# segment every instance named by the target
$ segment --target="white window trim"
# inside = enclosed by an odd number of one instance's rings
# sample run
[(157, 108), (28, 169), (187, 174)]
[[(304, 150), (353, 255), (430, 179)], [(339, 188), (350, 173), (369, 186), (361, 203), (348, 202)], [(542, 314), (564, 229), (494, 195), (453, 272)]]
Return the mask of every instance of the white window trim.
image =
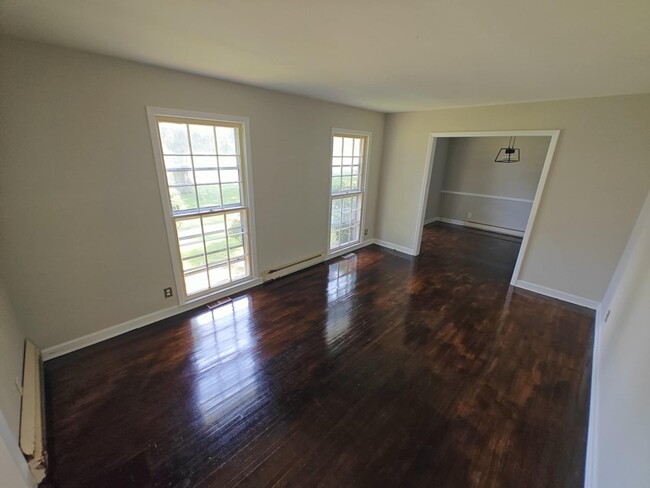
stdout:
[[(366, 215), (368, 191), (368, 177), (370, 169), (370, 162), (371, 140), (372, 132), (337, 128), (332, 128), (330, 136), (330, 147), (328, 165), (328, 190), (327, 194), (328, 200), (327, 230), (326, 247), (327, 257), (332, 257), (343, 253), (352, 248), (358, 247), (365, 242), (366, 238), (365, 233)], [(333, 143), (335, 135), (350, 136), (361, 136), (366, 138), (365, 151), (362, 172), (362, 183), (361, 187), (362, 199), (362, 203), (360, 227), (360, 237), (358, 242), (355, 242), (343, 247), (339, 247), (334, 250), (330, 250), (332, 195), (331, 191), (332, 179), (332, 169)], [(345, 197), (345, 194), (340, 195)]]
[[(244, 117), (167, 108), (146, 106), (157, 177), (167, 234), (171, 261), (174, 274), (176, 294), (179, 305), (202, 302), (213, 296), (225, 296), (230, 291), (235, 292), (244, 286), (259, 281), (255, 230), (255, 226), (250, 136), (250, 126), (248, 117)], [(166, 116), (241, 124), (243, 128), (241, 154), (243, 162), (240, 169), (244, 173), (245, 197), (244, 206), (247, 210), (249, 227), (248, 231), (251, 273), (248, 278), (230, 283), (230, 285), (198, 296), (186, 297), (185, 292), (181, 262), (177, 250), (178, 245), (170, 201), (168, 197), (167, 178), (165, 173), (158, 128), (156, 118)]]

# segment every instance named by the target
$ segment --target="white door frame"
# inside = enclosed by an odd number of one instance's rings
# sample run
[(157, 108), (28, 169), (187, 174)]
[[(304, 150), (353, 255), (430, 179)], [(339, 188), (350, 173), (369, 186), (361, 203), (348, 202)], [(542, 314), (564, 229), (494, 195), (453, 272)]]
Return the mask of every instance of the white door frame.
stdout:
[(514, 286), (517, 281), (527, 248), (549, 171), (560, 134), (560, 130), (513, 130), (511, 131), (450, 132), (436, 132), (430, 133), (429, 138), (428, 150), (425, 163), (425, 171), (420, 198), (419, 212), (417, 216), (417, 225), (415, 233), (415, 240), (413, 246), (414, 254), (419, 256), (426, 208), (431, 179), (432, 169), (437, 140), (439, 138), (475, 137), (542, 136), (551, 138), (527, 224), (518, 256), (510, 283)]

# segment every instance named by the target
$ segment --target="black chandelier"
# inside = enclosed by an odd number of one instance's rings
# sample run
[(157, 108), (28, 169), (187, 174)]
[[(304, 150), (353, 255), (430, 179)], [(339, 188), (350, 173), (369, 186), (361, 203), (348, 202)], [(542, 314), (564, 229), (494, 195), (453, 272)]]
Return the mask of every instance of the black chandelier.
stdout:
[(508, 147), (501, 147), (494, 161), (500, 163), (512, 163), (520, 161), (520, 149), (514, 147), (516, 137), (510, 137)]

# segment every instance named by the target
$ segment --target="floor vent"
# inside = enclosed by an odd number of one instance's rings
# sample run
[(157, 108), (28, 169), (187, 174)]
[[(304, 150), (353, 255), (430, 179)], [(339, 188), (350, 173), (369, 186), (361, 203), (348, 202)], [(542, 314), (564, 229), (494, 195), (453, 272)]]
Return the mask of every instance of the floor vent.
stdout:
[(45, 478), (47, 465), (47, 458), (45, 446), (44, 423), (42, 368), (41, 352), (29, 341), (25, 341), (25, 348), (23, 374), (23, 392), (21, 410), (20, 433), (20, 447), (27, 461), (35, 480), (39, 483)]
[(353, 252), (351, 252), (342, 256), (343, 259), (349, 259), (356, 256), (357, 255)]
[(211, 310), (215, 309), (221, 306), (232, 302), (231, 298), (224, 298), (207, 304), (206, 306)]

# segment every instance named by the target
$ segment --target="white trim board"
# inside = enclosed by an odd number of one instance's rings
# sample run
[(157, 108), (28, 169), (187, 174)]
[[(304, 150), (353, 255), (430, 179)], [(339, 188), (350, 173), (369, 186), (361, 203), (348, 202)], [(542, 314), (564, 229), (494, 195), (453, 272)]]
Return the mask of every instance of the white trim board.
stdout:
[(416, 256), (417, 254), (414, 249), (399, 245), (386, 241), (378, 239), (375, 239), (375, 243), (380, 246), (388, 249), (393, 250), (407, 254), (412, 256)]
[(596, 310), (594, 329), (594, 341), (593, 345), (589, 411), (587, 444), (585, 464), (585, 475), (584, 488), (596, 488), (596, 464), (598, 453), (598, 419), (599, 415), (598, 388), (598, 382), (601, 333), (604, 323), (600, 323), (603, 317), (602, 310), (600, 306)]
[(441, 218), (439, 217), (431, 217), (433, 218), (425, 219), (425, 220), (423, 225), (427, 225), (441, 220)]
[(484, 194), (480, 194), (465, 192), (446, 190), (441, 190), (440, 193), (456, 195), (464, 196), (477, 197), (489, 199), (493, 199), (510, 201), (526, 203), (532, 204), (535, 201), (527, 199), (511, 197), (495, 195)]
[(600, 303), (596, 301), (551, 288), (520, 280), (518, 280), (513, 286), (520, 288), (543, 295), (588, 308), (594, 310), (598, 310)]

